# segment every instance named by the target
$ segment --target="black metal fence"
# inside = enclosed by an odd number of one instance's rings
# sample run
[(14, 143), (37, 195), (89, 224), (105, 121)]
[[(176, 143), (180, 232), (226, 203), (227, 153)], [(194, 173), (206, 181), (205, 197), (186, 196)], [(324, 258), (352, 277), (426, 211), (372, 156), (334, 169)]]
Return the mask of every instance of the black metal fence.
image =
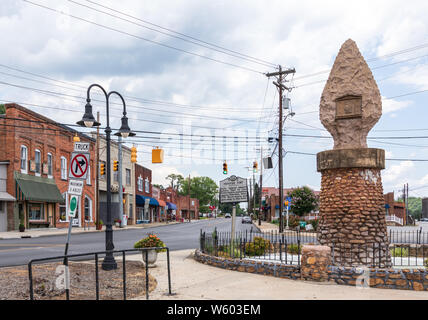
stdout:
[[(220, 232), (216, 230), (209, 232), (200, 230), (200, 248), (202, 252), (210, 255), (244, 259), (260, 260), (280, 262), (286, 264), (294, 264), (300, 266), (301, 248), (303, 244), (318, 244), (315, 234), (301, 232), (297, 230), (282, 233), (274, 232), (256, 232), (250, 231), (236, 232), (233, 240), (231, 232)], [(389, 266), (400, 267), (428, 267), (428, 244), (422, 232), (418, 230), (413, 232), (391, 232), (389, 236), (398, 243), (384, 244), (379, 243), (365, 244), (331, 244), (332, 263), (336, 265), (351, 266), (364, 265), (374, 267), (385, 267)], [(414, 243), (405, 243), (414, 239)]]
[[(94, 269), (95, 277), (94, 290), (95, 288), (95, 299), (100, 300), (99, 262), (100, 258), (108, 252), (106, 251), (97, 252), (58, 256), (31, 260), (28, 264), (29, 288), (29, 292), (30, 300), (34, 300), (33, 275), (33, 265), (48, 263), (46, 262), (63, 261), (64, 266), (68, 266), (68, 262), (74, 259), (82, 260), (82, 258), (92, 256), (95, 263)], [(127, 300), (127, 286), (126, 263), (126, 254), (132, 252), (142, 252), (145, 256), (145, 261), (148, 261), (148, 252), (153, 249), (166, 250), (167, 260), (168, 282), (168, 294), (172, 296), (171, 285), (170, 262), (169, 251), (169, 247), (154, 247), (152, 248), (144, 248), (120, 250), (113, 251), (113, 254), (120, 255), (122, 256), (122, 276), (123, 300)], [(148, 263), (145, 263), (145, 290), (146, 300), (149, 300), (149, 276)], [(67, 268), (66, 275), (67, 277), (65, 290), (66, 300), (70, 300), (70, 277)]]
[(210, 255), (243, 259), (252, 259), (270, 261), (279, 261), (286, 264), (292, 264), (300, 266), (301, 245), (301, 241), (299, 237), (288, 238), (285, 234), (253, 232), (236, 232), (233, 239), (231, 232), (219, 232), (216, 230), (207, 233), (201, 230), (200, 239), (200, 248), (202, 252)]
[(388, 233), (389, 242), (392, 243), (418, 244), (428, 244), (428, 232), (423, 232), (423, 228), (421, 228), (417, 230), (396, 230), (390, 229)]

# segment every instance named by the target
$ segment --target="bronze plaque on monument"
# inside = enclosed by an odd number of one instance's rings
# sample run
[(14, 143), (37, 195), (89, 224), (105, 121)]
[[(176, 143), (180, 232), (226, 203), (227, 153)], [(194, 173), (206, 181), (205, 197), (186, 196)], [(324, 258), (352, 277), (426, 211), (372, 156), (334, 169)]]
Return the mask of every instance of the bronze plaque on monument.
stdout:
[(362, 118), (362, 97), (360, 96), (344, 96), (344, 97), (336, 99), (336, 119)]

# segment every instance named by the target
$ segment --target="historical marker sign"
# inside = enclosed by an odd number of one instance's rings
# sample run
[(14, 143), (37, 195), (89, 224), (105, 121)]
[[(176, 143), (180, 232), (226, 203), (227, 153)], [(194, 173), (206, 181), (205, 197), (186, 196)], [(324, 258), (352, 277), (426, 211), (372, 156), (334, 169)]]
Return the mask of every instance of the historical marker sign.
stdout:
[(77, 179), (86, 180), (89, 165), (90, 155), (89, 153), (73, 152), (71, 156), (69, 175), (69, 177), (73, 179)]
[(239, 177), (233, 175), (225, 180), (220, 181), (220, 203), (231, 203), (248, 202), (248, 198), (247, 179)]

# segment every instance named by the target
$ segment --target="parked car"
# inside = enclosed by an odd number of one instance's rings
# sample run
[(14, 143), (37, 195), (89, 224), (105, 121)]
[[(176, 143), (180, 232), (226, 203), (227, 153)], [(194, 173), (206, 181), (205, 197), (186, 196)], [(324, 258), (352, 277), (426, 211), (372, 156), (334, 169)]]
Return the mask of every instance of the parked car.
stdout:
[(231, 218), (231, 214), (229, 213), (227, 213), (223, 216), (226, 218)]
[(250, 216), (244, 216), (242, 219), (242, 223), (252, 223), (252, 220)]
[(423, 222), (428, 222), (428, 218), (421, 218), (420, 221)]

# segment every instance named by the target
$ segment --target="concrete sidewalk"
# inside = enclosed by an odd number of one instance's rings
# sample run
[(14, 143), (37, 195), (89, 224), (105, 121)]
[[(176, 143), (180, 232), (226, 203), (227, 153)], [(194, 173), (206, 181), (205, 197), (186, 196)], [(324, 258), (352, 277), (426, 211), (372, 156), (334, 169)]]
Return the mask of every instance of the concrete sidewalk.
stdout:
[[(258, 220), (254, 220), (256, 221), (253, 221), (253, 226), (254, 226), (262, 232), (268, 233), (271, 232), (278, 233), (279, 231), (279, 226), (265, 221), (261, 221), (261, 225), (259, 227), (258, 222)], [(317, 236), (316, 232), (311, 232), (301, 231), (301, 234), (309, 237), (310, 236)], [(284, 235), (296, 235), (296, 231), (294, 230), (284, 230)]]
[[(48, 236), (63, 235), (68, 233), (68, 228), (47, 228), (43, 229), (27, 229), (23, 232), (16, 231), (0, 232), (0, 240), (12, 239), (29, 238), (35, 238), (39, 237)], [(131, 226), (119, 227), (113, 226), (113, 230), (118, 231), (122, 230), (137, 229), (149, 228), (154, 227), (164, 226), (181, 223), (181, 222), (174, 221), (172, 222), (158, 222), (146, 224), (130, 225)], [(81, 228), (83, 227), (72, 227), (72, 234), (90, 233), (97, 232), (105, 232), (105, 225), (102, 230), (96, 230), (95, 227)]]
[[(305, 281), (284, 279), (242, 272), (226, 270), (202, 264), (193, 259), (194, 249), (190, 250), (171, 251), (170, 255), (171, 261), (171, 272), (172, 292), (176, 294), (168, 297), (168, 281), (166, 263), (166, 253), (159, 253), (157, 263), (157, 267), (149, 269), (150, 274), (155, 277), (158, 283), (157, 288), (150, 295), (150, 300), (217, 300), (221, 299), (232, 300), (258, 299), (267, 300), (316, 300), (320, 299), (335, 300), (362, 300), (375, 299), (386, 300), (411, 299), (428, 300), (428, 292), (405, 290), (381, 289), (372, 288), (362, 289), (351, 286), (338, 285), (330, 283), (320, 283)], [(141, 259), (140, 255), (135, 255), (134, 259)], [(137, 299), (144, 300), (145, 296)]]

